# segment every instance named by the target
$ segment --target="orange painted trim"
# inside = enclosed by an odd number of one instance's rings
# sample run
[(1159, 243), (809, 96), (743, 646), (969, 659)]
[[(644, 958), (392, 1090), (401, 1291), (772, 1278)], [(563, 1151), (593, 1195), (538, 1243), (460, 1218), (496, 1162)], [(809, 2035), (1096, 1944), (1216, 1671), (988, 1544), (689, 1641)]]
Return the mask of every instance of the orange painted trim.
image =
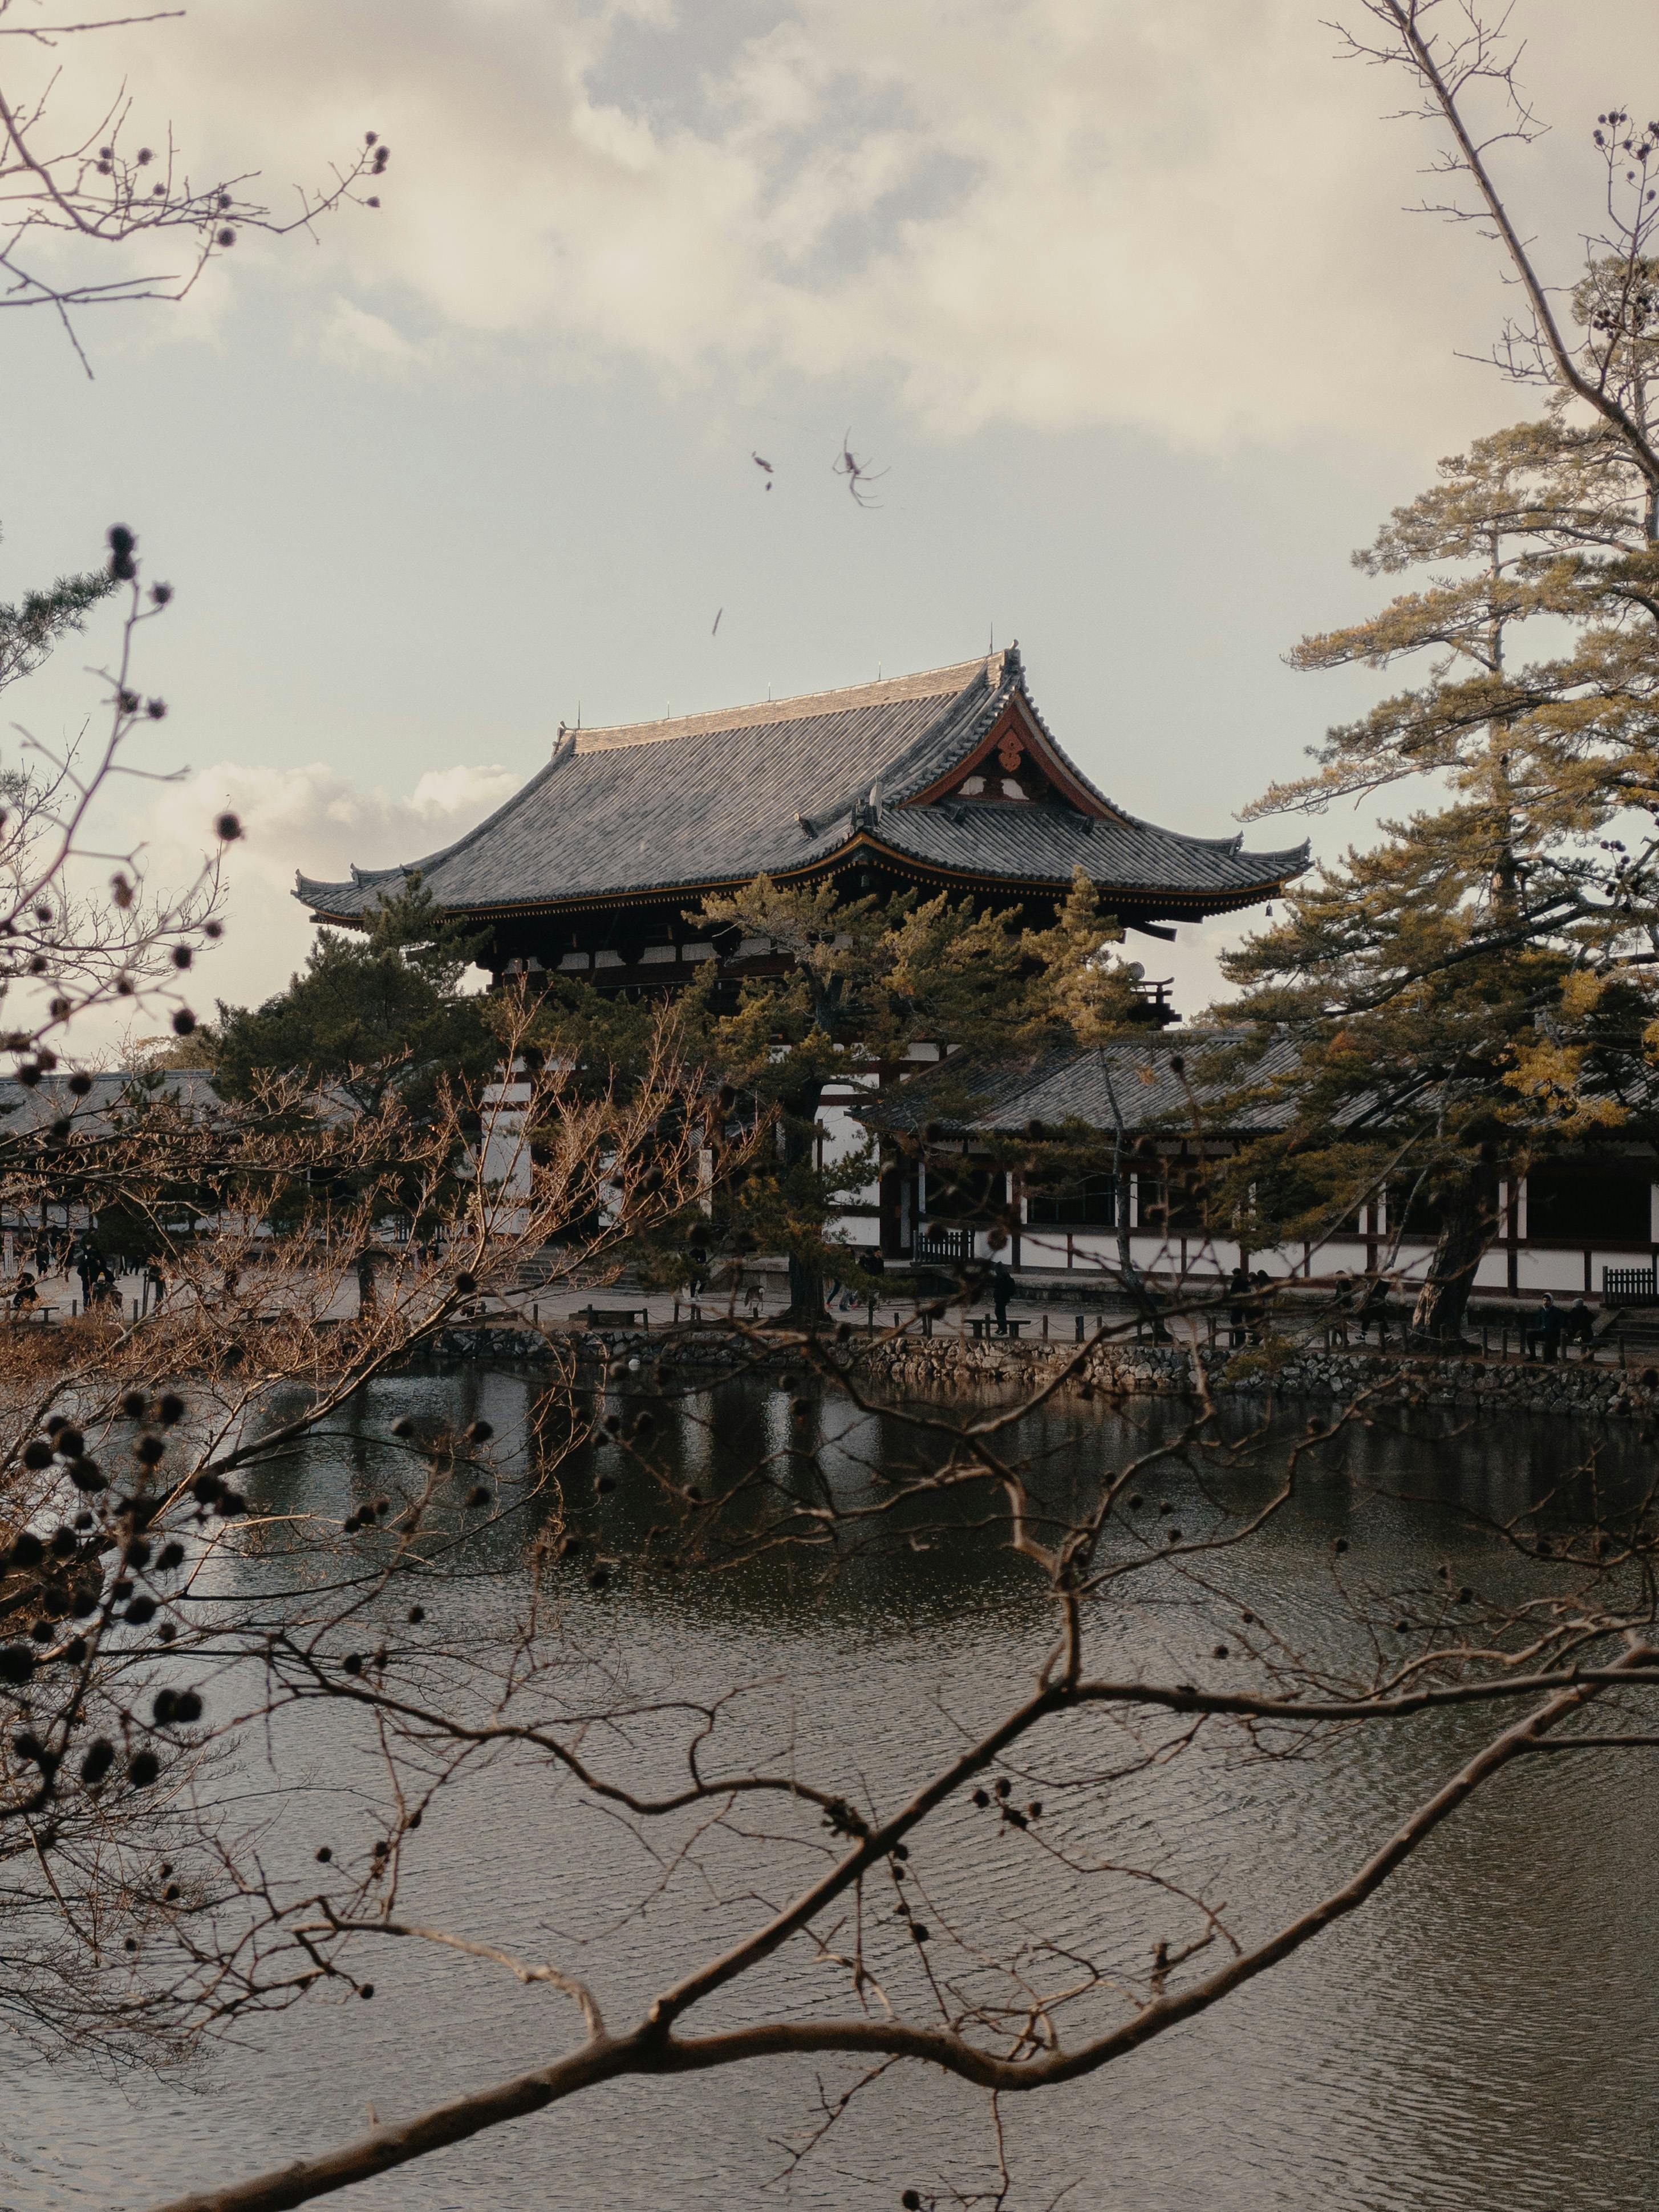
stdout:
[(960, 781), (986, 761), (1011, 732), (1018, 738), (1023, 750), (1036, 757), (1050, 783), (1080, 812), (1097, 819), (1123, 818), (1081, 787), (1057, 758), (1043, 732), (1019, 695), (1014, 695), (992, 727), (966, 758), (953, 766), (927, 787), (898, 804), (907, 807), (927, 805), (948, 794)]

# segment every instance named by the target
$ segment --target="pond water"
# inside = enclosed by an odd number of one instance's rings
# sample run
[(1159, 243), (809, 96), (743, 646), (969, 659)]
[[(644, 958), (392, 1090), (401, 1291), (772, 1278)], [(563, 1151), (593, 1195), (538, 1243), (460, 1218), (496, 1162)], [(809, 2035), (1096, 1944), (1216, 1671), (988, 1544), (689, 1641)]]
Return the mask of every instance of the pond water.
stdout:
[[(1443, 1830), (1382, 1899), (1208, 2014), (1083, 2082), (1004, 2104), (1014, 2212), (1063, 2204), (1123, 2212), (1645, 2212), (1659, 2194), (1659, 1759), (1589, 1753), (1522, 1763)], [(732, 1759), (764, 1753), (887, 1802), (1017, 1693), (1051, 1626), (1032, 1576), (964, 1528), (933, 1547), (862, 1558), (827, 1587), (777, 1565), (682, 1583), (624, 1574), (602, 1595), (573, 1577), (562, 1605), (587, 1667), (646, 1696), (750, 1690), (723, 1723)], [(354, 2137), (365, 2125), (545, 2061), (573, 2039), (569, 2007), (483, 1963), (409, 1943), (379, 1947), (374, 2002), (314, 2002), (248, 2023), (198, 2061), (166, 2075), (111, 2079), (76, 2061), (45, 2065), (14, 2045), (0, 2079), (0, 2207), (15, 2212), (138, 2207)], [(330, 2200), (367, 2212), (667, 2212), (895, 2206), (906, 2185), (961, 2203), (992, 2185), (987, 2107), (972, 2090), (922, 2070), (894, 2070), (865, 2093), (813, 2156), (783, 2175), (837, 2066), (778, 2060), (693, 2080), (615, 2084)], [(1565, 1480), (1594, 1438), (1571, 1423), (1482, 1419), (1459, 1433), (1371, 1431), (1312, 1476), (1293, 1510), (1226, 1565), (1210, 1599), (1170, 1579), (1096, 1647), (1100, 1670), (1188, 1669), (1245, 1602), (1288, 1639), (1344, 1635), (1334, 1575), (1387, 1592), (1437, 1567), (1492, 1589), (1504, 1569), (1472, 1516), (1504, 1516)], [(444, 1795), (408, 1862), (403, 1911), (590, 1975), (613, 2021), (757, 1917), (733, 1847), (715, 1880), (652, 1867), (619, 1824), (544, 1772), (501, 1765)], [(1291, 1764), (1249, 1760), (1232, 1737), (1146, 1775), (1070, 1793), (1053, 1815), (1069, 1856), (1125, 1850), (1221, 1899), (1246, 1938), (1338, 1880), (1459, 1761), (1468, 1723), (1432, 1718)], [(963, 1808), (915, 1839), (915, 1875), (942, 1921), (990, 1941), (1029, 1926), (1127, 1964), (1162, 1925), (1145, 1887), (1096, 1889), (1012, 1838), (964, 1838)], [(396, 1406), (490, 1419), (521, 1471), (540, 1384), (517, 1373), (481, 1370), (386, 1385), (343, 1435), (318, 1442), (264, 1479), (260, 1501), (339, 1510), (378, 1486), (374, 1445)], [(240, 1779), (270, 1796), (274, 1858), (365, 1847), (379, 1776), (368, 1748), (329, 1706), (295, 1716)], [(1047, 1494), (1061, 1502), (1181, 1419), (1166, 1401), (1113, 1412), (1076, 1404), (1045, 1413), (1029, 1437)], [(661, 1448), (692, 1469), (741, 1464), (788, 1441), (788, 1399), (735, 1384), (659, 1413)], [(814, 1412), (825, 1464), (848, 1492), (914, 1449), (905, 1433), (830, 1401)], [(504, 1522), (490, 1572), (448, 1590), (446, 1634), (500, 1625), (523, 1600), (522, 1523)], [(589, 1747), (648, 1778), (666, 1755), (649, 1722)], [(1208, 1510), (1195, 1474), (1174, 1466), (1148, 1480), (1190, 1528)], [(1602, 1451), (1599, 1480), (1644, 1480), (1650, 1445), (1628, 1429)], [(786, 2008), (823, 1989), (822, 1970), (791, 1954), (768, 1992)], [(623, 1534), (646, 1510), (624, 1480), (605, 1509)]]

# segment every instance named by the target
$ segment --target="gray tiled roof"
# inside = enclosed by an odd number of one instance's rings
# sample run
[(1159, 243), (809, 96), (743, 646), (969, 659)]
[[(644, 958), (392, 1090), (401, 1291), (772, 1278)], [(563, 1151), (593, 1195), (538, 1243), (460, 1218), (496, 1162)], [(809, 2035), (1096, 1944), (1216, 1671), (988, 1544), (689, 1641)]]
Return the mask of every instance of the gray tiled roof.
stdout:
[[(888, 1128), (918, 1129), (935, 1119), (957, 1134), (1020, 1134), (1034, 1122), (1056, 1133), (1068, 1123), (1112, 1133), (1121, 1112), (1126, 1130), (1177, 1129), (1198, 1117), (1215, 1130), (1263, 1132), (1288, 1125), (1292, 1108), (1271, 1088), (1297, 1066), (1297, 1048), (1288, 1036), (1272, 1037), (1240, 1067), (1237, 1047), (1255, 1042), (1246, 1031), (1149, 1030), (1145, 1036), (1113, 1039), (1094, 1048), (1067, 1046), (971, 1067), (950, 1061), (916, 1077), (862, 1110), (862, 1117)], [(938, 1110), (947, 1096), (957, 1111)], [(1267, 1096), (1253, 1095), (1255, 1086), (1267, 1086)]]
[(1231, 902), (1248, 902), (1305, 866), (1305, 852), (1243, 853), (1240, 839), (1210, 841), (1189, 837), (1121, 814), (1092, 821), (1068, 810), (1042, 806), (1025, 807), (968, 802), (884, 811), (872, 832), (878, 842), (954, 872), (1066, 883), (1079, 865), (1104, 894), (1117, 890), (1153, 893), (1159, 904), (1177, 909), (1184, 896), (1212, 911)]
[[(1053, 741), (1026, 692), (1018, 653), (1012, 650), (937, 671), (797, 699), (613, 729), (562, 732), (551, 760), (513, 798), (456, 843), (398, 867), (354, 872), (343, 884), (299, 877), (296, 896), (322, 919), (356, 920), (409, 874), (416, 872), (445, 909), (480, 914), (789, 875), (842, 852), (860, 830), (898, 854), (952, 874), (1063, 885), (1079, 864), (1103, 890), (1145, 890), (1164, 905), (1212, 911), (1265, 896), (1305, 865), (1306, 850), (1243, 854), (1238, 839), (1208, 841), (1154, 828), (1112, 806)], [(904, 805), (966, 757), (1018, 693), (1063, 769), (1101, 813), (1093, 822), (1066, 805)]]
[(68, 1089), (72, 1072), (66, 1068), (44, 1076), (37, 1085), (27, 1086), (14, 1077), (0, 1077), (0, 1141), (8, 1136), (32, 1133), (64, 1116), (71, 1117), (78, 1133), (102, 1134), (112, 1126), (112, 1118), (152, 1096), (175, 1101), (183, 1109), (196, 1114), (212, 1113), (220, 1104), (210, 1071), (202, 1068), (163, 1068), (151, 1088), (151, 1079), (130, 1070), (102, 1070), (89, 1074), (90, 1090), (78, 1096)]

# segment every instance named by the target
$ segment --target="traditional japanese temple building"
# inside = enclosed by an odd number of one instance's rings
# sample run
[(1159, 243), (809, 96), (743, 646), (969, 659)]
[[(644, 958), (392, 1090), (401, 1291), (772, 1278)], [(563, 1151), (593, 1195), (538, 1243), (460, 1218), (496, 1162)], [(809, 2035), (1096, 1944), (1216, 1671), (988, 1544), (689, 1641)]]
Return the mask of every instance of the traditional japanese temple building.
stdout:
[(769, 944), (710, 941), (687, 917), (707, 892), (734, 890), (764, 872), (782, 884), (833, 883), (850, 896), (945, 890), (990, 910), (1018, 907), (1031, 927), (1048, 923), (1080, 866), (1124, 927), (1169, 939), (1176, 924), (1268, 901), (1306, 865), (1307, 848), (1249, 853), (1239, 837), (1205, 839), (1157, 827), (1115, 805), (1064, 752), (1036, 708), (1017, 647), (941, 669), (810, 696), (626, 726), (560, 731), (550, 760), (514, 797), (455, 843), (399, 867), (354, 871), (343, 884), (299, 877), (296, 895), (320, 924), (361, 927), (380, 896), (417, 873), (442, 909), (485, 933), (482, 961), (495, 975), (562, 971), (607, 989), (670, 989), (712, 957), (737, 976), (770, 960)]

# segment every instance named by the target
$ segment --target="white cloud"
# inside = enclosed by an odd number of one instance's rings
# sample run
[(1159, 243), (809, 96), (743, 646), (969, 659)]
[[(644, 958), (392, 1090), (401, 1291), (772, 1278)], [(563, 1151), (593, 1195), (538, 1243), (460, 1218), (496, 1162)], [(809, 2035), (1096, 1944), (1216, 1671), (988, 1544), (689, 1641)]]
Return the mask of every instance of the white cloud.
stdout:
[(350, 300), (336, 295), (316, 334), (317, 349), (325, 359), (349, 370), (406, 378), (426, 360), (425, 350), (402, 335), (383, 317), (370, 313)]
[[(518, 788), (523, 778), (505, 766), (462, 766), (423, 775), (406, 799), (359, 787), (320, 762), (287, 771), (222, 763), (154, 790), (148, 806), (125, 824), (136, 841), (147, 885), (158, 897), (192, 882), (214, 845), (214, 818), (228, 809), (239, 816), (246, 834), (225, 852), (225, 936), (200, 957), (192, 980), (198, 1012), (210, 1012), (213, 1000), (253, 1005), (280, 990), (305, 959), (315, 931), (293, 893), (296, 868), (313, 876), (345, 878), (352, 863), (372, 867), (417, 859), (459, 836)], [(113, 1010), (77, 1025), (74, 1042), (79, 1051), (109, 1050), (128, 1025)], [(155, 1019), (141, 1014), (136, 1032), (156, 1027)]]
[[(322, 232), (321, 282), (374, 295), (375, 311), (341, 297), (326, 323), (333, 356), (380, 374), (419, 357), (404, 322), (530, 339), (557, 356), (640, 356), (670, 374), (885, 372), (942, 434), (998, 419), (1058, 431), (1096, 422), (1132, 425), (1194, 447), (1339, 429), (1405, 438), (1491, 394), (1452, 354), (1489, 338), (1503, 303), (1497, 269), (1476, 237), (1404, 216), (1428, 143), (1419, 129), (1380, 119), (1400, 99), (1388, 78), (1334, 60), (1334, 37), (1306, 0), (776, 0), (771, 9), (583, 5), (560, 0), (225, 0), (209, 15), (126, 34), (106, 51), (134, 82), (142, 115), (170, 105), (184, 143), (235, 167), (256, 154), (272, 179), (313, 175), (370, 124), (394, 147), (379, 215), (351, 213)], [(1591, 40), (1576, 9), (1520, 9), (1529, 81), (1562, 136), (1504, 167), (1521, 177), (1524, 222), (1570, 252), (1593, 176), (1577, 129), (1605, 100), (1608, 58), (1628, 76), (1659, 64), (1659, 24), (1639, 0), (1603, 0)]]

